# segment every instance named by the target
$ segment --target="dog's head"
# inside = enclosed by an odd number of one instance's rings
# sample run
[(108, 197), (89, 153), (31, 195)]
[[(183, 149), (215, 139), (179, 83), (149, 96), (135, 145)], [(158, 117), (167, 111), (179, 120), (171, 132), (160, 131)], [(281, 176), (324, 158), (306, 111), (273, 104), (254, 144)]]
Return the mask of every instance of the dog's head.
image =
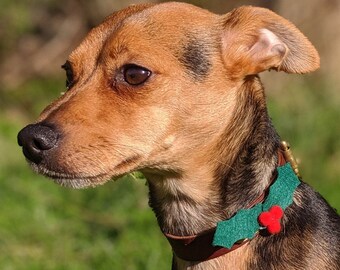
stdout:
[(18, 140), (28, 161), (35, 170), (54, 179), (60, 184), (75, 187), (95, 186), (108, 180), (138, 169), (178, 172), (185, 169), (193, 157), (204, 159), (205, 150), (211, 147), (228, 125), (237, 105), (237, 96), (241, 86), (247, 79), (260, 72), (271, 69), (280, 70), (290, 73), (303, 73), (315, 70), (319, 65), (319, 57), (313, 46), (291, 23), (267, 9), (251, 7), (241, 7), (223, 16), (216, 15), (202, 9), (184, 3), (168, 3), (157, 5), (136, 5), (115, 13), (90, 32), (84, 40), (71, 54), (63, 66), (67, 75), (67, 92), (43, 111), (37, 122), (24, 128), (18, 135)]

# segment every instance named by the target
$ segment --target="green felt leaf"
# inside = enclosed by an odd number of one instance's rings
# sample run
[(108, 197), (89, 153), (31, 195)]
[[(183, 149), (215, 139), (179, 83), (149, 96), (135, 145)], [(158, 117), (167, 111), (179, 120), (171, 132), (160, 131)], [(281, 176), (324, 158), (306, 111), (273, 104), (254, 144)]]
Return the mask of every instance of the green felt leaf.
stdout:
[(218, 222), (213, 241), (213, 246), (221, 246), (227, 248), (231, 248), (236, 242), (240, 240), (253, 238), (260, 228), (258, 221), (258, 217), (263, 211), (267, 211), (274, 205), (279, 205), (284, 211), (293, 201), (293, 194), (300, 182), (298, 178), (295, 174), (290, 164), (286, 163), (285, 165), (277, 168), (278, 172), (278, 177), (272, 186), (270, 187), (268, 196), (264, 202), (260, 203), (249, 209), (242, 209), (239, 211), (230, 219)]
[(278, 178), (273, 184), (270, 188), (270, 190), (267, 198), (263, 204), (264, 211), (268, 211), (271, 206), (275, 205), (279, 205), (284, 211), (293, 201), (293, 195), (295, 190), (300, 183), (298, 178), (291, 167), (290, 163), (286, 163), (285, 165), (277, 168), (278, 172)]
[(249, 238), (247, 239), (253, 238), (256, 233), (259, 229), (259, 225), (257, 219), (257, 218), (262, 211), (262, 204), (258, 204), (250, 209), (243, 209), (237, 212), (235, 216), (228, 220), (218, 222), (216, 230), (213, 241), (213, 246), (222, 246), (227, 248), (231, 248), (235, 242), (239, 240)]

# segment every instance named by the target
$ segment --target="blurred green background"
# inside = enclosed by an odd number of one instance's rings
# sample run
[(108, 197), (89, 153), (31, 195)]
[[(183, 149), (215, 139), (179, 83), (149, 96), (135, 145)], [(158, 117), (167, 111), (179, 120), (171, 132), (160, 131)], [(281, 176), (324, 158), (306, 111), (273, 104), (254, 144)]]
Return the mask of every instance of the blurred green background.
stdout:
[[(16, 134), (25, 125), (34, 120), (42, 109), (64, 89), (65, 80), (64, 73), (60, 68), (69, 54), (90, 28), (97, 24), (108, 14), (136, 1), (100, 0), (87, 1), (83, 0), (60, 1), (54, 0), (1, 0), (0, 5), (0, 234), (0, 269), (170, 269), (171, 255), (170, 248), (161, 234), (152, 211), (148, 207), (147, 188), (139, 175), (128, 176), (114, 183), (109, 183), (96, 189), (80, 190), (65, 189), (33, 173), (28, 167), (16, 142)], [(259, 5), (272, 9), (293, 22), (307, 35), (321, 54), (321, 69), (313, 74), (303, 76), (282, 74), (274, 72), (266, 73), (262, 75), (267, 92), (269, 109), (275, 125), (283, 138), (289, 141), (301, 163), (303, 178), (322, 194), (336, 209), (340, 209), (340, 121), (340, 72), (338, 66), (340, 58), (340, 2), (336, 0), (288, 0), (226, 1), (212, 0), (208, 1), (187, 1), (219, 13), (224, 13), (241, 4)]]

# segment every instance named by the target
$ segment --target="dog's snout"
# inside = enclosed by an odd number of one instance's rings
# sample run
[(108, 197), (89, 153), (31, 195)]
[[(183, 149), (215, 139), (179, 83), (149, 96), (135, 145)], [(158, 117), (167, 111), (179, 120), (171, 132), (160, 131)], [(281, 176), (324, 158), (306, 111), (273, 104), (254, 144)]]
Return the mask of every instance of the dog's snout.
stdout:
[(31, 124), (22, 129), (18, 134), (18, 145), (22, 146), (25, 157), (35, 163), (40, 163), (43, 157), (43, 152), (52, 148), (56, 145), (58, 139), (58, 135), (56, 131), (52, 128), (48, 126), (40, 124)]

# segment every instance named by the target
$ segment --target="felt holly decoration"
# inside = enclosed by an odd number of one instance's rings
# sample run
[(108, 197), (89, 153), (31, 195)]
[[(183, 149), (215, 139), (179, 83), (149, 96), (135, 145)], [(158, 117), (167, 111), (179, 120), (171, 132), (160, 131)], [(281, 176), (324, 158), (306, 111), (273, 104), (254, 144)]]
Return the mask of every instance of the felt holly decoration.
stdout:
[(218, 222), (214, 236), (213, 242), (213, 246), (218, 246), (230, 249), (238, 241), (246, 239), (251, 239), (255, 237), (258, 231), (265, 227), (270, 234), (278, 233), (282, 230), (281, 225), (281, 218), (282, 220), (284, 210), (292, 204), (294, 192), (301, 183), (291, 167), (290, 163), (286, 163), (286, 164), (277, 168), (278, 176), (276, 180), (269, 189), (269, 193), (264, 201), (255, 205), (251, 208), (239, 210), (236, 214), (229, 219)]
[(259, 222), (261, 226), (266, 227), (267, 231), (271, 234), (276, 234), (280, 232), (281, 230), (281, 220), (283, 216), (283, 211), (281, 207), (277, 205), (274, 205), (267, 211), (261, 213), (258, 218)]

